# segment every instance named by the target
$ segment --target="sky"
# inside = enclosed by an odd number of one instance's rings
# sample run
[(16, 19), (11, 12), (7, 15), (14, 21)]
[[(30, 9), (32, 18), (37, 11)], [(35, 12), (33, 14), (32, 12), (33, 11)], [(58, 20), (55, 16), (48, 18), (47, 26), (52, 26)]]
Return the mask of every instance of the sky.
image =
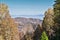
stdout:
[(27, 17), (30, 18), (28, 17), (33, 18), (43, 19), (44, 15), (44, 13), (48, 8), (52, 8), (54, 3), (54, 0), (0, 0), (0, 3), (3, 3), (8, 5), (10, 14), (12, 17)]

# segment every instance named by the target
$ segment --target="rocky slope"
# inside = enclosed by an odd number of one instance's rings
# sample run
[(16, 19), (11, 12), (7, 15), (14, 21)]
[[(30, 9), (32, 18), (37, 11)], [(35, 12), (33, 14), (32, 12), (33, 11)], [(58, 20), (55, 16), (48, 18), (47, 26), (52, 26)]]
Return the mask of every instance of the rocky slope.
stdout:
[[(21, 40), (22, 40), (25, 35), (30, 34), (28, 35), (32, 36), (36, 30), (38, 26), (38, 24), (41, 28), (42, 20), (38, 19), (28, 18), (18, 17), (13, 19), (16, 21), (14, 22), (18, 24), (18, 28), (20, 33), (20, 36)], [(29, 40), (30, 40), (30, 39), (29, 38)]]

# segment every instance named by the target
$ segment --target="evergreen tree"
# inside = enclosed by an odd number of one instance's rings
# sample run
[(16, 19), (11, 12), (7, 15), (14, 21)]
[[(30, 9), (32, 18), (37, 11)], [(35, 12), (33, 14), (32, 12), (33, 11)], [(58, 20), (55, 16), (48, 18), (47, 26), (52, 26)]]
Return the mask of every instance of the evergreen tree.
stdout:
[(54, 19), (55, 25), (53, 26), (57, 29), (55, 31), (56, 33), (56, 40), (60, 40), (60, 0), (55, 0), (54, 9)]
[(42, 33), (42, 29), (40, 25), (38, 24), (36, 29), (34, 33), (33, 40), (40, 40), (41, 35)]
[(0, 4), (0, 40), (21, 40), (19, 38), (19, 34), (17, 25), (14, 20), (10, 17), (9, 13), (8, 6), (4, 4)]
[(41, 40), (49, 40), (47, 35), (45, 31), (44, 30), (41, 36)]
[(45, 30), (49, 38), (49, 40), (53, 40), (54, 38), (54, 34), (55, 30), (54, 32), (54, 26), (53, 28), (54, 24), (54, 20), (52, 19), (54, 19), (53, 15), (54, 17), (54, 12), (52, 8), (50, 8), (45, 12), (45, 16), (42, 24), (43, 30)]

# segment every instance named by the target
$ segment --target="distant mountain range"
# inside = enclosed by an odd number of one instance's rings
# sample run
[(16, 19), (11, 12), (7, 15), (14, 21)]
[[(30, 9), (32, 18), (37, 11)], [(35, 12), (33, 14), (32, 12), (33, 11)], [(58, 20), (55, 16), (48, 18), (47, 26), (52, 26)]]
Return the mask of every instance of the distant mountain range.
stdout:
[(44, 16), (45, 15), (10, 15), (14, 18), (17, 17), (21, 17), (30, 18), (41, 19), (42, 20)]
[(14, 16), (45, 16), (43, 15), (11, 15)]
[(42, 20), (34, 18), (27, 18), (21, 17), (17, 17), (13, 19), (18, 23), (22, 23), (25, 24), (30, 23), (37, 24), (41, 24), (42, 22)]

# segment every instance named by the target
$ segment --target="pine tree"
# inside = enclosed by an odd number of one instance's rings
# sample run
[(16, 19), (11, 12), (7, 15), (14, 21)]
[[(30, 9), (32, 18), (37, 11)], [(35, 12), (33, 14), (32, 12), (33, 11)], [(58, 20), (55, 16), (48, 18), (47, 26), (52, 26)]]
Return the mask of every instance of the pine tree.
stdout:
[(13, 19), (10, 17), (9, 13), (8, 6), (4, 4), (0, 4), (0, 40), (20, 40), (19, 37), (18, 27), (17, 26)]
[(54, 9), (54, 19), (55, 25), (53, 26), (57, 29), (55, 31), (56, 33), (56, 40), (60, 40), (60, 0), (55, 0)]
[(54, 27), (54, 22), (53, 17), (54, 19), (53, 15), (54, 17), (54, 12), (52, 8), (50, 8), (45, 12), (45, 16), (42, 24), (43, 30), (45, 30), (49, 38), (49, 40), (51, 39), (51, 40), (55, 39), (53, 38), (54, 36), (54, 29), (53, 25)]
[(51, 29), (54, 24), (53, 18), (54, 14), (53, 9), (49, 8), (45, 13), (45, 16), (42, 24), (43, 28), (47, 31), (49, 31), (49, 29)]
[(47, 35), (45, 31), (44, 30), (41, 36), (41, 40), (49, 40)]

